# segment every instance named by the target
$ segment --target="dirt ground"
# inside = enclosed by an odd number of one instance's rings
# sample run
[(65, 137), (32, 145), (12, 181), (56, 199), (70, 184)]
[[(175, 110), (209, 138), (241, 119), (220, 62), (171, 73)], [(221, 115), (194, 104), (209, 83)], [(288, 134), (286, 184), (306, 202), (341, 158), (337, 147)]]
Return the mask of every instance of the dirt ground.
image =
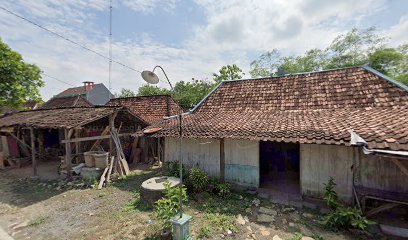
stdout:
[[(138, 201), (138, 195), (141, 183), (148, 178), (159, 175), (161, 170), (134, 170), (131, 176), (120, 180), (101, 190), (92, 189), (83, 184), (67, 184), (56, 175), (53, 170), (55, 166), (51, 165), (43, 166), (41, 172), (43, 177), (39, 179), (30, 179), (30, 169), (0, 170), (0, 227), (15, 239), (149, 239), (154, 239), (153, 235), (157, 230), (156, 221), (151, 210), (141, 207)], [(227, 239), (298, 239), (310, 237), (317, 239), (348, 239), (367, 238), (354, 235), (350, 232), (332, 232), (320, 227), (316, 222), (319, 216), (311, 212), (273, 204), (246, 194), (234, 193), (227, 199), (220, 199), (207, 194), (189, 196), (190, 200), (186, 207), (186, 212), (192, 216), (191, 229), (194, 238)]]

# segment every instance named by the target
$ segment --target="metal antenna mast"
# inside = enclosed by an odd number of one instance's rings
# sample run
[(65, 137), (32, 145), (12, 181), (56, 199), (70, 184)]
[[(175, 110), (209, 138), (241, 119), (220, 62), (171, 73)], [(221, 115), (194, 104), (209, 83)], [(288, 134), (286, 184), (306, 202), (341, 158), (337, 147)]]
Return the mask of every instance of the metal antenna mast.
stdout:
[(111, 93), (111, 78), (112, 60), (112, 0), (109, 0), (110, 5), (109, 8), (109, 90)]

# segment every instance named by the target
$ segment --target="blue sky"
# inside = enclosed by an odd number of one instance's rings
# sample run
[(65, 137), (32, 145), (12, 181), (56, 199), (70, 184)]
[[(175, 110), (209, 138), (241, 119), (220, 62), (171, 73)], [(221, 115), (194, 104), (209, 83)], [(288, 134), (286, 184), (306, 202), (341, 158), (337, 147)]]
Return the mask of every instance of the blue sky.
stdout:
[[(334, 37), (355, 27), (365, 28), (372, 26), (378, 27), (379, 33), (389, 39), (389, 44), (395, 46), (408, 41), (408, 1), (402, 0), (389, 1), (383, 0), (368, 0), (362, 1), (348, 0), (338, 1), (316, 0), (225, 0), (221, 1), (199, 0), (192, 1), (182, 0), (113, 0), (113, 58), (137, 70), (152, 69), (156, 64), (164, 67), (172, 82), (183, 80), (188, 81), (192, 78), (208, 78), (223, 65), (235, 63), (247, 72), (250, 64), (260, 53), (277, 48), (288, 54), (297, 54), (311, 48), (327, 46)], [(108, 65), (107, 60), (52, 35), (1, 10), (0, 11), (0, 37), (15, 50), (21, 53), (26, 61), (36, 64), (47, 74), (70, 84), (80, 86), (82, 81), (90, 81), (101, 82), (108, 86)], [(0, 2), (1, 6), (53, 30), (103, 54), (108, 55), (109, 0), (16, 0)], [(112, 92), (118, 92), (122, 88), (128, 88), (136, 91), (143, 83), (139, 73), (113, 63), (112, 74)], [(44, 75), (45, 86), (41, 91), (44, 101), (61, 91), (70, 86)], [(165, 82), (158, 85), (165, 87)]]

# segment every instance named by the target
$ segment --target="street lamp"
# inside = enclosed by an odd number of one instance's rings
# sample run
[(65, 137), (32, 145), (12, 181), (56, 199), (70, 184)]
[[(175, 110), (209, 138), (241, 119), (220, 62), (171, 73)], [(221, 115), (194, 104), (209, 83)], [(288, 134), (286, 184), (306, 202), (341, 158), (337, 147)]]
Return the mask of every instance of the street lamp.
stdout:
[[(179, 207), (180, 218), (184, 217), (183, 216), (182, 203), (183, 199), (182, 198), (183, 183), (182, 164), (182, 110), (180, 107), (180, 111), (178, 115), (178, 119), (179, 137), (180, 137), (179, 142), (179, 155), (180, 173), (179, 171), (180, 179), (180, 186), (179, 184), (180, 190), (179, 202), (180, 208)], [(141, 75), (143, 79), (147, 82), (151, 84), (156, 84), (160, 81), (159, 80), (158, 76), (153, 72), (157, 69), (155, 68), (160, 68), (164, 74), (170, 86), (172, 91), (174, 92), (174, 89), (166, 73), (162, 67), (160, 66), (155, 66), (152, 71), (148, 71), (148, 70), (142, 72)]]

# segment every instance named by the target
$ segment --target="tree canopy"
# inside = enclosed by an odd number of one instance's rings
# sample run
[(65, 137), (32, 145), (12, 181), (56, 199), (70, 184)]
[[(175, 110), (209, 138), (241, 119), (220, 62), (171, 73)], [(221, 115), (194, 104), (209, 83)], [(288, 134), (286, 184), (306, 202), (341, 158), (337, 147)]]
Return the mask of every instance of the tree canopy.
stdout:
[(116, 93), (114, 94), (116, 98), (132, 97), (136, 96), (138, 94), (133, 91), (129, 89), (124, 88), (123, 87), (119, 93)]
[(347, 33), (339, 35), (333, 40), (329, 46), (323, 49), (312, 49), (307, 51), (302, 55), (297, 55), (283, 56), (279, 50), (275, 49), (261, 54), (258, 59), (254, 60), (250, 66), (250, 73), (252, 77), (264, 77), (278, 74), (278, 69), (284, 69), (286, 74), (315, 71), (345, 67), (368, 65), (377, 70), (387, 75), (408, 84), (408, 71), (407, 67), (408, 57), (408, 44), (404, 44), (396, 48), (385, 45), (385, 39), (377, 34), (377, 30), (372, 27), (365, 29), (360, 29), (354, 28)]
[(39, 90), (40, 87), (44, 86), (44, 83), (41, 79), (41, 70), (36, 66), (25, 62), (20, 54), (14, 51), (5, 43), (0, 38), (0, 112), (6, 108), (14, 108), (21, 109), (24, 103), (29, 100), (41, 101)]
[(162, 95), (165, 94), (172, 95), (175, 100), (184, 108), (192, 108), (202, 100), (218, 83), (224, 80), (240, 79), (244, 74), (242, 70), (236, 64), (224, 66), (217, 73), (213, 73), (213, 79), (209, 80), (203, 79), (196, 79), (194, 78), (190, 81), (181, 81), (177, 82), (174, 86), (174, 92), (166, 88), (163, 88), (147, 84), (144, 85), (139, 88), (137, 95), (142, 96)]

